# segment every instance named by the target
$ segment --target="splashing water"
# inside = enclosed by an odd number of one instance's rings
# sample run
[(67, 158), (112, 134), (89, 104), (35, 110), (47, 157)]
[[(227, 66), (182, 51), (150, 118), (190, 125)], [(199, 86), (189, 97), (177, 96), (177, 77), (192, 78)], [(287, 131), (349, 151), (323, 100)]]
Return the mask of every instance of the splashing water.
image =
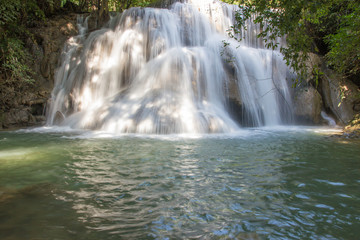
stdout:
[[(278, 125), (289, 122), (291, 118), (291, 98), (286, 79), (289, 72), (279, 52), (260, 48), (259, 39), (254, 40), (258, 29), (249, 23), (249, 28), (242, 33), (248, 41), (238, 43), (227, 36), (228, 29), (234, 24), (234, 17), (237, 7), (216, 1), (190, 1), (185, 3), (175, 3), (168, 9), (140, 8), (132, 8), (111, 19), (106, 28), (90, 33), (86, 38), (86, 21), (81, 27), (80, 35), (69, 40), (62, 55), (62, 65), (57, 72), (55, 87), (52, 93), (52, 101), (48, 110), (48, 125), (59, 124), (79, 129), (93, 129), (116, 133), (141, 133), (158, 134), (181, 133), (227, 133), (237, 131), (242, 126), (267, 126)], [(231, 107), (236, 104), (236, 111)]]

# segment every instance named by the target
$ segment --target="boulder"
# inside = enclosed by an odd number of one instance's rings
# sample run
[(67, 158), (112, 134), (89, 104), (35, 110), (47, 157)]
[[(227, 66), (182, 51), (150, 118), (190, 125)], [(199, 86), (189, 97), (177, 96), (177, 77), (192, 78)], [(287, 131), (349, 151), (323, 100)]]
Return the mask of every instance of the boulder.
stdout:
[[(326, 66), (326, 62), (324, 58), (318, 55), (310, 53), (306, 66), (308, 78), (303, 81), (305, 85), (318, 85), (317, 88), (323, 100), (323, 109), (325, 109), (334, 116), (339, 124), (345, 125), (354, 118), (355, 114), (360, 111), (360, 101), (359, 97), (360, 92), (358, 87), (354, 83), (331, 70)], [(313, 78), (317, 76), (318, 82)], [(299, 93), (300, 95), (304, 94)]]
[(320, 90), (323, 97), (324, 104), (325, 108), (330, 109), (333, 114), (334, 114), (341, 124), (345, 125), (354, 118), (360, 107), (359, 100), (356, 96), (360, 94), (359, 89), (355, 84), (348, 80), (344, 79), (340, 76), (336, 74), (332, 71), (328, 69), (322, 68), (323, 74), (320, 83)]
[(300, 89), (295, 92), (294, 101), (294, 110), (295, 116), (298, 122), (302, 124), (317, 124), (321, 123), (322, 98), (318, 91), (314, 87), (308, 86), (310, 87), (305, 87)]
[(232, 77), (227, 83), (227, 85), (224, 90), (225, 92), (225, 96), (228, 96), (229, 99), (235, 103), (240, 106), (242, 105), (242, 100), (239, 92), (237, 80), (236, 79)]

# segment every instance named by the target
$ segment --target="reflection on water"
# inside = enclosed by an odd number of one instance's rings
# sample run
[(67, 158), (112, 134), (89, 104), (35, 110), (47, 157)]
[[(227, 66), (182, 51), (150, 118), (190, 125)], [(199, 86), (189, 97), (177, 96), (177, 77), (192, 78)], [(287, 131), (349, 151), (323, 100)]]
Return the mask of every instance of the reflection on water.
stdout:
[(194, 138), (171, 137), (165, 138), (130, 136), (99, 138), (86, 138), (88, 133), (36, 132), (0, 132), (0, 239), (185, 239), (190, 238), (215, 239), (355, 239), (359, 235), (360, 205), (360, 142), (355, 140), (344, 141), (325, 136), (323, 130), (289, 129), (250, 129), (237, 136), (198, 137)]

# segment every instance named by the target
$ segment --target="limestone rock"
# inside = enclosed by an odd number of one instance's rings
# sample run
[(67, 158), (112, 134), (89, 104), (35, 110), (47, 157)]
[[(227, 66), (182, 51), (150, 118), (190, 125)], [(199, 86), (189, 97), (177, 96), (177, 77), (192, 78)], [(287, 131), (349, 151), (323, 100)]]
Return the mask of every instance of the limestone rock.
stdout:
[(223, 59), (223, 63), (226, 74), (228, 81), (225, 81), (225, 86), (223, 86), (225, 95), (226, 97), (227, 95), (230, 100), (230, 101), (240, 106), (242, 105), (241, 95), (240, 94), (237, 80), (235, 76), (236, 72), (235, 67), (233, 62), (228, 59), (233, 59), (232, 53), (228, 51), (224, 51), (222, 55)]
[(355, 96), (359, 94), (359, 90), (357, 86), (351, 82), (345, 79), (340, 79), (342, 78), (328, 69), (323, 69), (324, 74), (320, 83), (320, 87), (324, 102), (325, 107), (331, 110), (340, 122), (345, 125), (354, 118), (354, 115), (358, 112), (356, 111), (359, 107), (359, 103), (357, 97)]
[[(32, 57), (32, 61), (28, 63), (32, 71), (32, 76), (36, 82), (25, 86), (20, 89), (15, 89), (15, 86), (7, 86), (1, 89), (4, 94), (0, 94), (1, 98), (2, 106), (0, 106), (0, 128), (20, 127), (24, 126), (37, 125), (45, 122), (45, 109), (47, 100), (50, 96), (53, 86), (55, 73), (63, 46), (67, 39), (72, 36), (77, 35), (77, 14), (71, 13), (64, 15), (51, 15), (43, 25), (27, 29), (32, 33), (32, 37), (25, 38), (25, 45)], [(47, 8), (52, 7), (55, 14), (59, 6), (59, 0), (54, 0), (52, 5), (45, 5), (41, 7)], [(2, 77), (0, 73), (0, 82)]]
[(176, 2), (185, 2), (182, 0), (157, 0), (159, 1), (152, 2), (150, 6), (158, 8), (168, 8), (173, 4)]
[(22, 109), (11, 109), (10, 112), (9, 112), (5, 114), (4, 125), (6, 126), (10, 126), (19, 124), (19, 123), (23, 125), (27, 123), (29, 121), (30, 113), (28, 109), (26, 108)]
[(318, 91), (315, 88), (311, 87), (306, 87), (296, 91), (294, 100), (294, 104), (295, 110), (294, 108), (295, 115), (297, 119), (300, 123), (307, 124), (318, 124), (322, 121), (321, 120), (322, 98)]
[(242, 101), (241, 98), (237, 84), (237, 83), (236, 79), (232, 78), (231, 78), (228, 83), (225, 90), (227, 94), (224, 95), (229, 97), (228, 98), (230, 99), (239, 105), (242, 105)]
[(337, 119), (339, 124), (345, 125), (353, 118), (355, 114), (359, 112), (360, 108), (360, 100), (355, 96), (360, 94), (360, 90), (355, 84), (348, 80), (344, 79), (341, 75), (337, 74), (331, 70), (326, 66), (326, 62), (323, 58), (318, 55), (314, 54), (309, 54), (309, 58), (307, 62), (307, 73), (310, 78), (306, 79), (305, 82), (306, 85), (310, 85), (311, 78), (315, 72), (319, 72), (319, 85), (317, 88), (322, 97), (324, 106), (322, 107), (332, 113)]

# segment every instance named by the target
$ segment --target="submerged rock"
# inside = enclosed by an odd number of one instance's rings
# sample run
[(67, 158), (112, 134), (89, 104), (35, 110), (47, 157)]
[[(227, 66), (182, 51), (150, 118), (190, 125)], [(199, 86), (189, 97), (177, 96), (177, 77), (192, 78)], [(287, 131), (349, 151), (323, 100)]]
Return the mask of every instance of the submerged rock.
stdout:
[(55, 192), (54, 190), (54, 186), (48, 183), (42, 183), (40, 184), (31, 185), (18, 189), (4, 188), (0, 188), (0, 203), (3, 204), (12, 201), (14, 201), (14, 199), (24, 198), (38, 198), (40, 199), (46, 196), (50, 196)]

